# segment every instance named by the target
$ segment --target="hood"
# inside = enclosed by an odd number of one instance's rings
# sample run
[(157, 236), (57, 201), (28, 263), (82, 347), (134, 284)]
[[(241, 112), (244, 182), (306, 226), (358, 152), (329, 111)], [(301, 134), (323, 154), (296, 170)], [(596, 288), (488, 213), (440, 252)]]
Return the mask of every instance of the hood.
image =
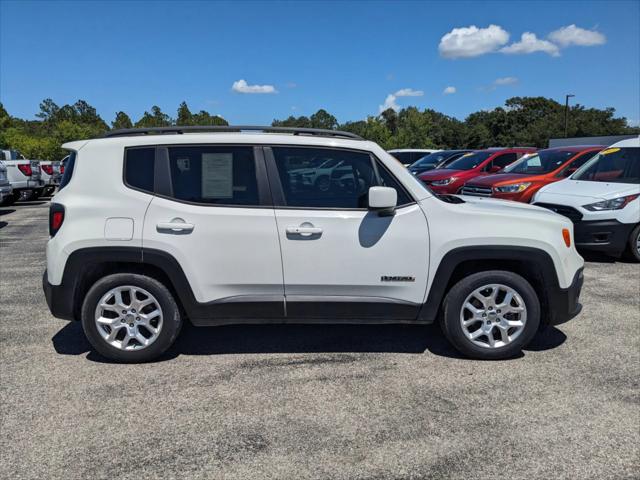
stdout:
[(630, 184), (609, 182), (583, 181), (567, 179), (546, 186), (541, 189), (536, 197), (536, 201), (553, 203), (553, 200), (562, 202), (563, 199), (578, 198), (582, 201), (591, 201), (595, 202), (627, 195), (637, 193), (640, 188), (637, 184)]
[(531, 177), (527, 175), (517, 174), (510, 174), (506, 173), (504, 174), (496, 174), (483, 176), (474, 178), (468, 181), (465, 185), (489, 186), (493, 186), (499, 183), (505, 182), (508, 183), (517, 183), (531, 180)]
[(480, 214), (512, 215), (517, 217), (534, 215), (544, 219), (557, 218), (565, 218), (545, 208), (535, 206), (530, 204), (505, 200), (496, 199), (488, 197), (483, 197), (459, 195), (465, 201), (464, 208), (472, 209)]
[(429, 180), (427, 181), (439, 180), (455, 176), (456, 176), (464, 171), (461, 170), (440, 169), (436, 169), (429, 171), (425, 172), (419, 175), (420, 180)]

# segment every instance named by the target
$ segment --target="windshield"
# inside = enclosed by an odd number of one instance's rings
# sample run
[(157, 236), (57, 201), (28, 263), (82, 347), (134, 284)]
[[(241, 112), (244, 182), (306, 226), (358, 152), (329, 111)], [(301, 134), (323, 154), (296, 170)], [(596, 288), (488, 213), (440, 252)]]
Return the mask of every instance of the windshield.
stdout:
[(484, 161), (491, 156), (495, 154), (495, 152), (483, 152), (469, 153), (452, 162), (444, 167), (445, 169), (458, 170), (470, 170), (478, 166)]
[(447, 158), (449, 154), (446, 152), (435, 152), (425, 156), (421, 158), (417, 161), (412, 164), (411, 167), (420, 167), (430, 165), (434, 165), (438, 163)]
[(558, 150), (548, 151), (543, 150), (536, 153), (523, 156), (520, 160), (505, 168), (502, 173), (528, 174), (531, 175), (549, 173), (561, 167), (564, 163), (577, 154), (577, 152), (567, 151), (556, 151)]
[(601, 152), (588, 162), (571, 177), (573, 180), (604, 182), (617, 183), (625, 183), (636, 184), (640, 183), (640, 148), (628, 147), (630, 148), (609, 148)]

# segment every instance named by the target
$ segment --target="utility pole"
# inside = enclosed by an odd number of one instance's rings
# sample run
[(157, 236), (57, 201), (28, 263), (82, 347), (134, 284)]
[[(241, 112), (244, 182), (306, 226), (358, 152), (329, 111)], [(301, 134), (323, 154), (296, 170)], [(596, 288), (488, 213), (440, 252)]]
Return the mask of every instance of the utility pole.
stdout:
[(565, 96), (565, 102), (564, 123), (565, 124), (564, 131), (564, 135), (566, 139), (568, 136), (568, 123), (569, 103), (569, 98), (576, 96), (572, 94), (568, 94), (566, 95)]

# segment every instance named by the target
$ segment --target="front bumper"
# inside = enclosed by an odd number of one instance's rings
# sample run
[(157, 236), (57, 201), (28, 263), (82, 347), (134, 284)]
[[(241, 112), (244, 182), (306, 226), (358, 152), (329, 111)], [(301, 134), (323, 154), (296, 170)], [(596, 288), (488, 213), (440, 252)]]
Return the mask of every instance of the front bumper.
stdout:
[(48, 280), (47, 270), (45, 270), (42, 281), (43, 289), (48, 307), (53, 316), (61, 319), (70, 320), (75, 320), (72, 301), (72, 292), (62, 284), (59, 286), (51, 285)]
[(584, 281), (583, 270), (581, 267), (576, 273), (570, 286), (566, 289), (560, 289), (550, 294), (548, 300), (549, 306), (548, 324), (553, 325), (558, 325), (566, 322), (577, 316), (582, 311), (582, 306), (579, 302), (579, 298)]
[(627, 224), (614, 220), (597, 220), (595, 221), (579, 221), (574, 224), (574, 234), (576, 247), (581, 248), (606, 252), (616, 254), (620, 254), (625, 250), (631, 231), (635, 225), (631, 223)]

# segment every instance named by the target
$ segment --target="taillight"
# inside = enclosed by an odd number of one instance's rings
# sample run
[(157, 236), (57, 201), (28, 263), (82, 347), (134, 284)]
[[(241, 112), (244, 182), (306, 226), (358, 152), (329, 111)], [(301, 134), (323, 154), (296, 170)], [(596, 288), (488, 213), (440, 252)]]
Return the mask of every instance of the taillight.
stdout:
[(60, 165), (59, 170), (59, 171), (62, 175), (64, 173), (64, 169), (65, 169), (64, 165)]
[(49, 175), (53, 175), (53, 166), (51, 165), (41, 165), (41, 168), (45, 173)]
[(26, 176), (32, 176), (32, 169), (30, 164), (18, 164), (18, 167), (21, 172)]
[(64, 221), (65, 213), (65, 208), (60, 204), (52, 203), (50, 204), (49, 221), (49, 232), (51, 237), (54, 237), (61, 227)]

